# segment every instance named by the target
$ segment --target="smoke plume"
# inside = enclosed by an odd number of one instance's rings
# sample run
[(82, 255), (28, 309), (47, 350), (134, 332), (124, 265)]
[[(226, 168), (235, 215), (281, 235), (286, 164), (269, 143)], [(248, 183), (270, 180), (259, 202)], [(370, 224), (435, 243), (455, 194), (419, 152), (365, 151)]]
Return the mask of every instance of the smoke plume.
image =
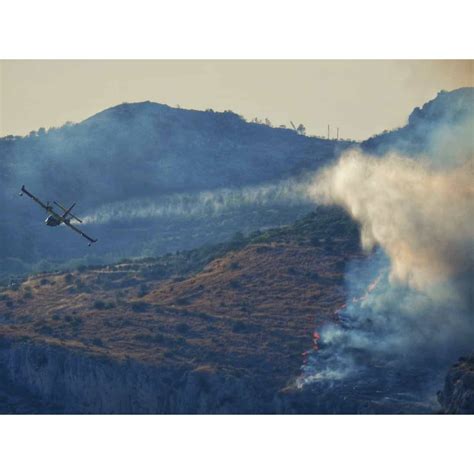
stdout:
[(391, 263), (391, 281), (398, 281), (416, 289), (422, 289), (454, 277), (462, 275), (472, 269), (474, 258), (473, 248), (474, 228), (474, 185), (471, 162), (467, 161), (460, 166), (448, 171), (433, 170), (425, 163), (394, 155), (382, 159), (363, 155), (357, 152), (351, 152), (341, 158), (337, 165), (323, 172), (317, 179), (310, 191), (312, 196), (322, 203), (342, 205), (361, 226), (361, 239), (364, 249), (369, 250), (379, 244), (389, 256)]
[(451, 150), (456, 156), (445, 155), (441, 161), (439, 153), (419, 159), (394, 154), (382, 157), (368, 156), (357, 150), (348, 151), (336, 164), (320, 173), (309, 188), (308, 193), (317, 203), (343, 206), (360, 225), (362, 246), (368, 253), (366, 258), (350, 263), (346, 272), (347, 302), (338, 312), (339, 322), (321, 327), (318, 347), (308, 360), (298, 384), (302, 386), (316, 382), (337, 387), (336, 393), (347, 401), (355, 385), (364, 393), (370, 392), (372, 399), (384, 400), (407, 392), (418, 393), (420, 399), (440, 387), (440, 380), (448, 365), (465, 351), (471, 350), (474, 340), (472, 281), (474, 277), (474, 189), (472, 153), (472, 141), (468, 139)]

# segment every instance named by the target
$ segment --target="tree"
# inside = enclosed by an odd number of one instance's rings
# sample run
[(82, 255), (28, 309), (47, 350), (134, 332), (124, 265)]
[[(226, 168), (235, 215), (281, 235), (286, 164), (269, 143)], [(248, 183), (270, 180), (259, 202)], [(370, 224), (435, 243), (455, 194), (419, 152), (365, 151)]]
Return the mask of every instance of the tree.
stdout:
[(301, 135), (305, 135), (306, 133), (306, 129), (304, 125), (303, 124), (299, 124), (299, 126), (297, 128), (297, 132)]

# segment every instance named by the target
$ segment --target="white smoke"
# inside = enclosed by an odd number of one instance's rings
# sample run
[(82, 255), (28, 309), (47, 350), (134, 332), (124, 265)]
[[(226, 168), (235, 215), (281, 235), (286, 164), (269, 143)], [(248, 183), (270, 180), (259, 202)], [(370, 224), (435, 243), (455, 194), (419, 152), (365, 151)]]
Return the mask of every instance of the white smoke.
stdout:
[[(474, 341), (473, 287), (474, 269), (474, 188), (472, 138), (465, 134), (458, 135), (459, 140), (449, 153), (448, 141), (444, 132), (431, 142), (441, 146), (434, 155), (416, 159), (394, 154), (382, 157), (369, 156), (356, 149), (344, 154), (337, 163), (318, 174), (307, 192), (317, 203), (342, 206), (361, 225), (361, 242), (368, 255), (364, 260), (350, 263), (346, 275), (348, 300), (338, 312), (339, 322), (320, 328), (319, 350), (311, 355), (298, 382), (300, 386), (322, 381), (332, 384), (351, 379), (375, 384), (369, 389), (380, 397), (395, 390), (410, 391), (409, 383), (418, 383), (418, 389), (427, 390), (428, 384), (437, 383), (452, 360), (472, 348)], [(441, 150), (448, 155), (441, 158)]]
[(83, 220), (84, 224), (102, 224), (114, 221), (126, 221), (134, 219), (147, 219), (165, 217), (180, 217), (184, 218), (210, 216), (252, 205), (281, 204), (302, 204), (311, 202), (307, 192), (307, 184), (291, 180), (256, 186), (250, 186), (239, 188), (223, 188), (211, 191), (205, 191), (193, 193), (177, 193), (154, 199), (136, 199), (104, 205), (88, 215)]
[(393, 155), (382, 159), (363, 155), (360, 151), (351, 151), (342, 157), (336, 165), (326, 170), (316, 178), (310, 192), (313, 198), (322, 203), (342, 205), (361, 226), (361, 238), (364, 249), (369, 250), (379, 244), (391, 259), (391, 278), (418, 289), (464, 274), (472, 269), (474, 261), (474, 184), (471, 159), (448, 171), (431, 169), (426, 161), (420, 162), (404, 157)]

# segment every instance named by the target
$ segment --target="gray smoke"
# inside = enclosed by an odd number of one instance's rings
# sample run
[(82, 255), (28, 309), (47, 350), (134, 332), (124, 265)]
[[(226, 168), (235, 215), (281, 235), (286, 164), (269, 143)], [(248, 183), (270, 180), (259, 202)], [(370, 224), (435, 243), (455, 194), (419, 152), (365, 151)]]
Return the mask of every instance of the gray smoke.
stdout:
[(425, 162), (420, 162), (396, 155), (380, 158), (366, 156), (359, 152), (353, 151), (343, 156), (337, 164), (323, 172), (316, 180), (311, 191), (313, 197), (320, 202), (341, 205), (361, 224), (361, 238), (363, 247), (368, 251), (379, 244), (391, 259), (391, 280), (406, 284), (413, 288), (422, 289), (465, 273), (471, 269), (474, 261), (473, 247), (474, 229), (474, 184), (472, 172), (472, 161), (468, 160), (451, 170), (434, 170)]
[(371, 387), (373, 397), (381, 397), (392, 391), (433, 391), (448, 365), (465, 351), (471, 350), (474, 343), (473, 301), (474, 255), (474, 195), (472, 134), (464, 133), (473, 125), (471, 120), (454, 130), (443, 129), (433, 136), (430, 155), (415, 159), (394, 154), (382, 157), (368, 156), (355, 149), (344, 154), (335, 165), (325, 170), (315, 178), (309, 190), (311, 197), (320, 204), (341, 205), (361, 225), (361, 242), (368, 255), (365, 259), (350, 264), (346, 272), (347, 302), (338, 312), (339, 322), (320, 328), (319, 348), (310, 356), (298, 384), (302, 386), (316, 382), (338, 385), (339, 392), (346, 390), (348, 381), (363, 380)]

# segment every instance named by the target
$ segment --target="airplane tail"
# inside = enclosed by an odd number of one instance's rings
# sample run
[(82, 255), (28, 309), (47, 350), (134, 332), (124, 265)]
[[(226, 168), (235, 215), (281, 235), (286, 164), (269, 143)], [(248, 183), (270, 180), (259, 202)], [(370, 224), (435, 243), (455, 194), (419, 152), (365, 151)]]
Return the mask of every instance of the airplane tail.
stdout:
[(55, 201), (53, 202), (58, 206), (64, 211), (65, 211), (62, 217), (65, 218), (69, 215), (72, 219), (73, 218), (79, 222), (82, 223), (82, 220), (77, 217), (71, 213), (71, 211), (74, 207), (77, 204), (75, 203), (74, 203), (67, 209), (59, 203)]
[[(66, 218), (70, 212), (74, 207), (76, 203), (73, 203), (65, 212), (63, 215), (63, 218)], [(72, 218), (72, 213), (71, 216)]]

